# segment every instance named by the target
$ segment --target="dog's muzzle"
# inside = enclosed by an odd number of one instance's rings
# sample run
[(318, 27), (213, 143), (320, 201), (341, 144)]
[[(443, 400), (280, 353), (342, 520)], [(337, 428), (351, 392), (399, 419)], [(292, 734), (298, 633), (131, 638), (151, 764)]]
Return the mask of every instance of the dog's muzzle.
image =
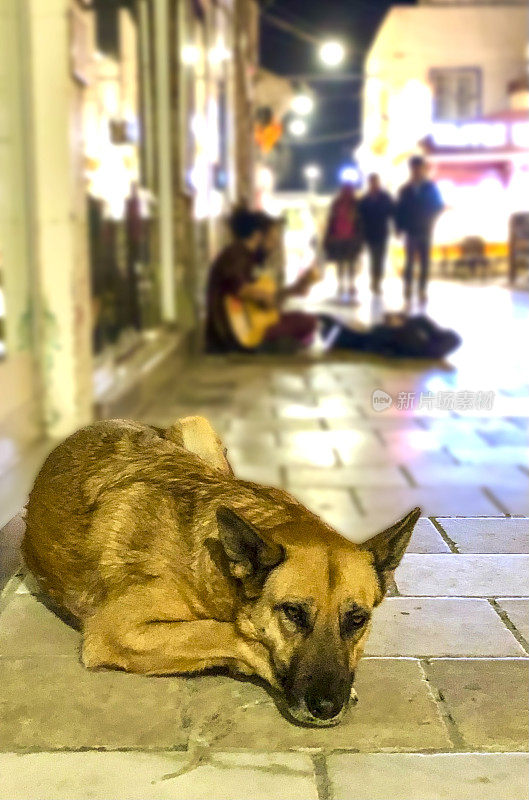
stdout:
[(316, 687), (312, 687), (306, 692), (305, 696), (295, 703), (289, 705), (289, 713), (297, 722), (315, 727), (330, 727), (338, 724), (343, 718), (351, 704), (355, 704), (358, 700), (356, 690), (349, 685), (346, 693), (322, 691), (318, 691)]

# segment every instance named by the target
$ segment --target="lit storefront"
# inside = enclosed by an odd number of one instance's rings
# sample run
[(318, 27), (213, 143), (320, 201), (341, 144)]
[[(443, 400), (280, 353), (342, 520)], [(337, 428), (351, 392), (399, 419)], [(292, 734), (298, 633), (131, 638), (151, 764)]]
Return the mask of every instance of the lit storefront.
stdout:
[(447, 208), (437, 223), (435, 235), (437, 245), (444, 248), (443, 254), (449, 258), (455, 256), (460, 242), (467, 237), (479, 237), (485, 244), (486, 256), (505, 262), (508, 255), (509, 225), (513, 214), (529, 211), (529, 126), (528, 111), (513, 110), (484, 119), (465, 123), (437, 123), (432, 126), (431, 133), (420, 143), (431, 167), (432, 177), (438, 184)]
[(110, 415), (122, 396), (136, 402), (139, 383), (149, 372), (166, 378), (167, 366), (177, 351), (184, 355), (200, 325), (199, 312), (208, 262), (221, 243), (222, 219), (232, 203), (244, 196), (252, 198), (253, 166), (251, 93), (256, 54), (258, 11), (254, 0), (40, 0), (30, 3), (4, 0), (0, 26), (0, 98), (2, 102), (0, 149), (0, 206), (0, 382), (11, 390), (0, 397), (0, 450), (11, 452), (42, 435), (64, 436), (99, 415)]
[(91, 25), (92, 40), (89, 77), (83, 93), (83, 123), (84, 165), (87, 193), (87, 217), (92, 304), (93, 344), (100, 368), (104, 363), (108, 369), (142, 341), (141, 333), (153, 330), (160, 322), (156, 253), (154, 231), (156, 206), (151, 188), (143, 184), (142, 166), (138, 47), (139, 32), (136, 20), (127, 9), (110, 9), (111, 17), (99, 10), (87, 18)]
[(184, 336), (196, 326), (208, 263), (221, 244), (223, 219), (234, 200), (236, 173), (233, 148), (234, 104), (233, 11), (232, 2), (213, 3), (206, 0), (189, 0), (176, 4), (140, 1), (135, 19), (123, 8), (119, 13), (117, 44), (114, 54), (97, 57), (93, 82), (86, 94), (86, 160), (89, 194), (96, 351), (107, 352), (114, 361), (146, 338), (150, 340), (157, 328), (177, 328)]

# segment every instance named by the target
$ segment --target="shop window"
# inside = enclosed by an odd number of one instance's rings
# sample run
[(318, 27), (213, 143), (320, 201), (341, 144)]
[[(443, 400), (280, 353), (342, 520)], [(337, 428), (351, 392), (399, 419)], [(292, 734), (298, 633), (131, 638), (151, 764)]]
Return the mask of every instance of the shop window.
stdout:
[(478, 117), (481, 111), (481, 72), (480, 68), (466, 67), (464, 68), (432, 69), (430, 75), (433, 97), (433, 115), (435, 121), (451, 121), (455, 122), (472, 119)]
[(123, 8), (128, 9), (132, 14), (135, 9), (134, 0), (95, 0), (93, 5), (96, 15), (96, 46), (98, 51), (106, 55), (118, 59), (120, 43), (119, 34), (119, 11)]

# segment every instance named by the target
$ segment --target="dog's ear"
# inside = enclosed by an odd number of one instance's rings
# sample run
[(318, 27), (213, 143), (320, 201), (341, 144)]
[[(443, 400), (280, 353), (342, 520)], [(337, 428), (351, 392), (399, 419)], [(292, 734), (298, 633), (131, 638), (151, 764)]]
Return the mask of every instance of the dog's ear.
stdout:
[(373, 556), (375, 567), (382, 583), (384, 593), (387, 581), (399, 564), (408, 545), (415, 526), (421, 514), (421, 509), (416, 507), (395, 524), (360, 545), (361, 549), (368, 550)]
[(232, 576), (242, 581), (248, 594), (252, 595), (254, 589), (259, 593), (258, 586), (262, 584), (268, 572), (284, 560), (284, 550), (282, 546), (272, 541), (266, 541), (254, 527), (236, 512), (225, 506), (219, 506), (216, 514), (220, 541), (229, 563), (229, 569)]

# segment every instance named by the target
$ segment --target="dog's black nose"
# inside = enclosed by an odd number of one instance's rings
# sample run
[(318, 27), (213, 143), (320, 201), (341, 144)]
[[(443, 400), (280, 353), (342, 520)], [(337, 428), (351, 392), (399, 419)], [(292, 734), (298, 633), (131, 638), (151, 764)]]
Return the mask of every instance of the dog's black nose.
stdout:
[(323, 695), (319, 692), (309, 690), (306, 695), (305, 700), (308, 709), (312, 716), (319, 719), (326, 720), (331, 719), (339, 714), (343, 706), (343, 700)]

